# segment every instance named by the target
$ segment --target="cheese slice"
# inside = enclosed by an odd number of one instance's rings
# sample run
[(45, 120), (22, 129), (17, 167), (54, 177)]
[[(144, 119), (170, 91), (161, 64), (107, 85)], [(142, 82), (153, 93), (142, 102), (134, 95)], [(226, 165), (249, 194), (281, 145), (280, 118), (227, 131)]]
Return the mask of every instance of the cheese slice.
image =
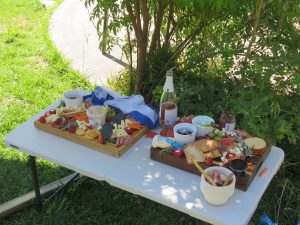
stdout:
[(266, 143), (264, 139), (256, 137), (253, 137), (245, 139), (245, 144), (249, 147), (253, 149), (254, 154), (263, 154), (265, 152), (266, 148)]

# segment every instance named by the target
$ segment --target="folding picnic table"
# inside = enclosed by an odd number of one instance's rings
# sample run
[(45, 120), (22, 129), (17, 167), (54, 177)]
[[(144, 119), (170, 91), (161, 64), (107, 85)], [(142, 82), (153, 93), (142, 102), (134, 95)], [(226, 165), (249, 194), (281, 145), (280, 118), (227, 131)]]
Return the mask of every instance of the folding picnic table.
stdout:
[[(35, 157), (39, 157), (67, 168), (88, 177), (98, 180), (103, 180), (116, 187), (152, 200), (180, 211), (198, 219), (214, 224), (229, 225), (243, 225), (248, 224), (263, 194), (282, 163), (284, 158), (284, 153), (282, 149), (272, 146), (272, 150), (260, 169), (268, 167), (268, 172), (262, 177), (256, 176), (246, 193), (236, 189), (234, 194), (227, 203), (221, 206), (214, 206), (209, 204), (205, 201), (200, 189), (200, 177), (196, 175), (186, 172), (152, 160), (150, 158), (151, 139), (143, 137), (136, 143), (123, 155), (119, 158), (113, 157), (40, 130), (34, 127), (34, 121), (45, 112), (43, 111), (9, 133), (4, 139), (7, 146), (30, 155), (30, 156), (38, 203), (41, 204), (41, 199), (39, 195), (39, 187), (35, 165)], [(57, 102), (48, 108), (54, 108)]]

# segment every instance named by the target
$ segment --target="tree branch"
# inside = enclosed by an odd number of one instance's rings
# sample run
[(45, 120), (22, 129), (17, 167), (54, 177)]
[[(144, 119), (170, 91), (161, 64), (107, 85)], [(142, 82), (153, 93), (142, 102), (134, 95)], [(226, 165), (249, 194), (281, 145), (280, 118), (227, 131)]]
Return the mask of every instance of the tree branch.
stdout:
[(134, 7), (134, 12), (136, 20), (137, 28), (138, 36), (137, 34), (137, 39), (139, 42), (139, 37), (141, 37), (142, 29), (141, 22), (140, 11), (140, 7), (139, 0), (135, 0)]
[(256, 17), (254, 26), (252, 31), (251, 38), (249, 42), (248, 48), (247, 49), (247, 53), (246, 51), (244, 62), (248, 62), (247, 61), (250, 55), (251, 49), (252, 46), (256, 38), (256, 34), (259, 24), (260, 14), (263, 3), (263, 0), (258, 0), (258, 3), (256, 9), (256, 14), (255, 18)]
[(135, 16), (133, 12), (132, 6), (131, 5), (127, 3), (126, 6), (127, 11), (132, 23), (134, 31), (135, 31), (135, 36), (138, 36), (138, 32), (137, 25), (136, 21), (137, 21)]
[(162, 1), (163, 0), (159, 0), (159, 4), (158, 9), (156, 15), (156, 19), (154, 25), (154, 31), (152, 36), (151, 45), (150, 43), (149, 53), (152, 54), (155, 50), (159, 41), (160, 41), (160, 31), (162, 23), (164, 12), (166, 7), (165, 6)]
[[(171, 33), (170, 29), (172, 20), (173, 20), (174, 6), (174, 1), (171, 1), (169, 8), (169, 12), (167, 22), (166, 33), (165, 40), (165, 44), (167, 44), (168, 43), (172, 33)], [(173, 31), (174, 29), (174, 25), (172, 29)]]
[(144, 34), (148, 34), (149, 23), (150, 19), (149, 10), (147, 3), (147, 0), (142, 0), (141, 3), (142, 7), (141, 5), (141, 10), (143, 18), (143, 28), (142, 30)]

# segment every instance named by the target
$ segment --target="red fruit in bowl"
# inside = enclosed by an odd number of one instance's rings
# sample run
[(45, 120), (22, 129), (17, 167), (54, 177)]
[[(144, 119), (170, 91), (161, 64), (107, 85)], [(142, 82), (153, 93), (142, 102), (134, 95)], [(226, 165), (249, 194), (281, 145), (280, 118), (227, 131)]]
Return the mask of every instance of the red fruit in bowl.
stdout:
[(39, 122), (42, 123), (46, 123), (46, 120), (44, 116), (42, 116), (39, 118)]
[(76, 131), (76, 126), (72, 125), (71, 124), (68, 128), (68, 131), (72, 133), (75, 133)]
[(183, 156), (184, 153), (183, 150), (179, 149), (175, 149), (173, 152), (173, 154), (174, 156), (179, 157)]

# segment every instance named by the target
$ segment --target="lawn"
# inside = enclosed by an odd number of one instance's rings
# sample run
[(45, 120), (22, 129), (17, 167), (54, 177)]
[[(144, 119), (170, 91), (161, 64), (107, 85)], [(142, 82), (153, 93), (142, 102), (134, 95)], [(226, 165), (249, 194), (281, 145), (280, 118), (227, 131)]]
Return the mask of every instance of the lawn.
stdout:
[[(93, 86), (78, 73), (71, 69), (69, 63), (62, 59), (60, 55), (53, 45), (48, 35), (48, 23), (52, 10), (45, 10), (37, 0), (0, 0), (0, 100), (1, 104), (0, 111), (0, 138), (1, 142), (0, 151), (0, 204), (32, 190), (32, 183), (29, 169), (27, 165), (28, 156), (12, 149), (5, 148), (2, 139), (9, 132), (47, 106), (51, 103), (60, 98), (64, 91), (80, 87), (89, 89)], [(46, 205), (40, 213), (33, 208), (29, 208), (7, 219), (0, 222), (0, 224), (206, 224), (189, 216), (141, 197), (128, 193), (113, 187), (104, 182), (97, 181), (87, 178), (81, 178), (72, 184), (64, 195), (58, 196)], [(299, 196), (295, 190), (299, 191), (299, 187), (294, 186), (284, 175), (284, 171), (280, 170), (265, 194), (253, 219), (257, 222), (262, 211), (266, 210), (288, 224), (296, 218), (298, 213)], [(48, 162), (40, 159), (37, 162), (41, 185), (46, 184), (73, 172)], [(287, 199), (279, 205), (278, 200), (282, 197), (274, 194), (285, 187), (283, 192)], [(291, 220), (286, 219), (287, 215), (293, 215)]]

